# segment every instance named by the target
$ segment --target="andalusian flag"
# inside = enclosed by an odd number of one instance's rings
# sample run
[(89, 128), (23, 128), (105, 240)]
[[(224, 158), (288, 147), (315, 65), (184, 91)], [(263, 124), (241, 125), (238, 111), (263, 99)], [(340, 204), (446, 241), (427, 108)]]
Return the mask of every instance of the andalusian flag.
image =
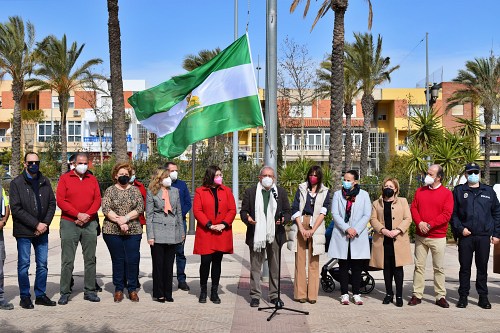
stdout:
[(183, 153), (190, 144), (218, 135), (230, 132), (263, 125), (262, 111), (257, 88), (247, 35), (244, 35), (216, 56), (209, 62), (186, 74), (174, 77), (158, 86), (136, 93), (127, 100), (133, 107), (138, 119), (144, 127), (158, 136), (158, 149), (160, 154), (170, 158), (176, 157)]

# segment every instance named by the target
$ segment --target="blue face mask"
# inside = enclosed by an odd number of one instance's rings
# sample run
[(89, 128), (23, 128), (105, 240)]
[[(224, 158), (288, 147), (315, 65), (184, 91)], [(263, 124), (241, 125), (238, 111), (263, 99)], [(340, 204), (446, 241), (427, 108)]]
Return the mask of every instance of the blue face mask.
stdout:
[(344, 181), (343, 179), (342, 184), (344, 189), (346, 190), (350, 190), (352, 188), (353, 184), (352, 182)]
[(39, 171), (39, 165), (37, 164), (28, 164), (27, 169), (29, 173), (33, 174), (37, 174)]
[(468, 175), (467, 179), (469, 183), (473, 184), (477, 184), (479, 182), (479, 178), (480, 180), (479, 174), (472, 174)]

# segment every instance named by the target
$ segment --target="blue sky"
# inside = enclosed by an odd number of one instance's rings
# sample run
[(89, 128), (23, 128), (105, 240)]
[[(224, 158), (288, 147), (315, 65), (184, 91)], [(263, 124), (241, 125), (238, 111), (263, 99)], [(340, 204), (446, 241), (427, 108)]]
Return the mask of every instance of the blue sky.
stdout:
[[(402, 67), (392, 75), (392, 81), (385, 87), (415, 87), (416, 83), (425, 78), (425, 42), (421, 42), (429, 32), (429, 60), (431, 72), (443, 68), (444, 80), (451, 80), (468, 59), (488, 56), (491, 50), (500, 56), (500, 27), (497, 23), (500, 0), (482, 0), (471, 6), (471, 0), (372, 0), (374, 15), (372, 33), (383, 35), (383, 55), (391, 57), (391, 63)], [(224, 48), (234, 40), (234, 0), (141, 0), (120, 0), (120, 18), (122, 38), (122, 62), (124, 79), (145, 79), (148, 88), (185, 71), (180, 66), (185, 55), (196, 53), (202, 49)], [(5, 22), (9, 16), (18, 15), (34, 24), (38, 41), (50, 33), (60, 37), (66, 32), (68, 40), (86, 44), (81, 60), (99, 56), (105, 62), (98, 72), (109, 73), (109, 63), (107, 31), (107, 9), (106, 0), (0, 0), (0, 21)], [(318, 63), (327, 52), (331, 52), (333, 15), (331, 11), (319, 21), (314, 30), (309, 32), (320, 1), (313, 1), (307, 19), (302, 18), (303, 5), (293, 14), (288, 13), (291, 0), (278, 0), (278, 52), (284, 38), (288, 36), (300, 44), (306, 44), (313, 59)], [(248, 21), (251, 46), (255, 66), (259, 55), (264, 69), (265, 46), (266, 0), (239, 0), (239, 35), (243, 34)], [(353, 32), (365, 32), (367, 28), (368, 7), (365, 0), (350, 0), (346, 18), (346, 41), (353, 41)], [(260, 74), (260, 84), (264, 84), (264, 70)]]

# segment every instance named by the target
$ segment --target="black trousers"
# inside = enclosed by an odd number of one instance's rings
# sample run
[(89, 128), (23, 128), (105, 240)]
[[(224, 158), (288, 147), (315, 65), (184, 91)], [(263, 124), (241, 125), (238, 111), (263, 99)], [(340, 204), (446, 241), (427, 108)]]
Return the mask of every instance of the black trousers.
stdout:
[(470, 288), (471, 267), (474, 253), (475, 251), (475, 262), (477, 271), (476, 282), (476, 290), (480, 296), (485, 296), (488, 294), (487, 281), (487, 272), (490, 248), (490, 236), (476, 236), (472, 235), (470, 236), (459, 238), (458, 248), (460, 268), (459, 273), (459, 287), (458, 291), (460, 296), (468, 296)]
[(392, 281), (394, 279), (396, 287), (396, 297), (402, 297), (403, 284), (404, 276), (404, 271), (402, 266), (396, 267), (394, 250), (394, 246), (386, 245), (384, 244), (384, 268), (383, 270), (385, 286), (387, 295), (393, 295)]
[(215, 253), (205, 255), (201, 255), (201, 262), (199, 271), (200, 273), (200, 284), (202, 287), (207, 285), (208, 277), (211, 269), (212, 288), (217, 289), (219, 284), (221, 273), (221, 264), (223, 256), (223, 252), (213, 252)]
[(173, 267), (177, 244), (163, 244), (155, 243), (151, 248), (153, 268), (153, 297), (158, 298), (172, 298), (172, 293)]
[(349, 245), (348, 254), (347, 260), (343, 259), (339, 259), (339, 267), (341, 291), (342, 295), (348, 293), (349, 275), (349, 269), (351, 270), (351, 274), (352, 294), (360, 294), (361, 273), (366, 264), (366, 259), (351, 259), (350, 243)]

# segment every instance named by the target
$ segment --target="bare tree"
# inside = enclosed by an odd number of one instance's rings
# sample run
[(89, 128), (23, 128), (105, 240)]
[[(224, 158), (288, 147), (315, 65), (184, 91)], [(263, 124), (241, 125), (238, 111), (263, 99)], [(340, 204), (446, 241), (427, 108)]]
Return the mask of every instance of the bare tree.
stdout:
[(279, 60), (279, 72), (282, 88), (280, 90), (278, 98), (287, 100), (290, 105), (291, 116), (299, 116), (301, 120), (301, 132), (300, 147), (301, 157), (304, 157), (305, 140), (304, 139), (304, 107), (312, 103), (315, 96), (314, 84), (315, 82), (315, 65), (312, 59), (309, 55), (307, 46), (298, 44), (287, 36), (284, 40), (282, 46), (282, 56)]

